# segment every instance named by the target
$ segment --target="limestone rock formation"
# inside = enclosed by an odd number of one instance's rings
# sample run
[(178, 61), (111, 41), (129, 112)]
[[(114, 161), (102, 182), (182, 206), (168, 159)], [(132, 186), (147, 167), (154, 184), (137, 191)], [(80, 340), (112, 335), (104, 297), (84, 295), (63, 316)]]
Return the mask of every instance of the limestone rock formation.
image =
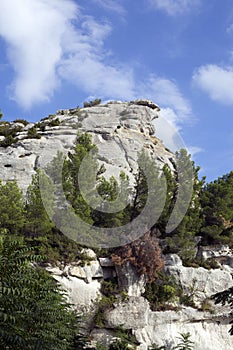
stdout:
[[(123, 325), (126, 329), (130, 329), (135, 336), (139, 344), (138, 349), (143, 350), (147, 350), (152, 344), (172, 346), (176, 345), (178, 341), (177, 337), (181, 333), (186, 333), (190, 332), (192, 340), (195, 342), (194, 350), (210, 350), (214, 349), (223, 350), (230, 350), (233, 346), (233, 337), (229, 335), (229, 306), (221, 307), (214, 305), (211, 301), (211, 310), (207, 311), (200, 311), (200, 302), (204, 300), (212, 294), (230, 287), (233, 283), (232, 279), (233, 269), (229, 266), (230, 271), (227, 271), (222, 265), (221, 268), (208, 270), (203, 268), (196, 268), (184, 267), (180, 258), (175, 254), (170, 254), (165, 256), (165, 267), (167, 271), (173, 275), (183, 288), (184, 292), (189, 293), (193, 280), (196, 280), (195, 301), (197, 308), (183, 306), (177, 311), (170, 310), (164, 311), (152, 311), (147, 300), (140, 295), (134, 295), (129, 297), (126, 301), (115, 303), (112, 309), (105, 314), (106, 329), (102, 330), (94, 329), (92, 333), (93, 337), (100, 340), (107, 345), (110, 341), (110, 333), (113, 329)], [(129, 285), (125, 289), (139, 291), (141, 286), (141, 282), (139, 278), (137, 283), (132, 277), (127, 279), (127, 272), (124, 281), (128, 281)]]
[[(231, 287), (233, 283), (232, 278), (233, 269), (228, 270), (223, 268), (206, 270), (206, 269), (201, 267), (197, 268), (189, 267), (184, 267), (180, 258), (175, 254), (169, 254), (166, 258), (166, 262), (165, 269), (167, 273), (175, 277), (177, 281), (183, 286), (184, 292), (189, 293), (192, 289), (194, 293), (194, 299), (198, 304), (205, 299), (218, 292), (220, 292)], [(173, 264), (170, 262), (173, 261)]]
[[(106, 177), (112, 175), (117, 178), (122, 170), (128, 175), (133, 182), (133, 175), (137, 170), (137, 161), (138, 153), (143, 149), (147, 150), (155, 159), (159, 166), (167, 163), (172, 167), (171, 159), (173, 158), (173, 154), (167, 150), (160, 140), (154, 135), (155, 129), (153, 125), (153, 120), (159, 117), (158, 110), (160, 109), (150, 101), (142, 100), (129, 102), (119, 102), (115, 101), (102, 105), (92, 107), (63, 110), (59, 110), (56, 114), (44, 119), (38, 124), (34, 125), (41, 138), (37, 139), (33, 139), (27, 138), (27, 131), (34, 126), (31, 124), (27, 125), (17, 134), (18, 142), (6, 148), (0, 147), (0, 154), (1, 162), (0, 177), (3, 181), (10, 180), (16, 180), (21, 188), (25, 192), (36, 169), (44, 165), (55, 157), (57, 152), (62, 151), (65, 155), (73, 147), (78, 132), (88, 132), (92, 137), (92, 142), (97, 145), (99, 152), (99, 162), (105, 166), (106, 170)], [(53, 126), (57, 120), (60, 125)]]

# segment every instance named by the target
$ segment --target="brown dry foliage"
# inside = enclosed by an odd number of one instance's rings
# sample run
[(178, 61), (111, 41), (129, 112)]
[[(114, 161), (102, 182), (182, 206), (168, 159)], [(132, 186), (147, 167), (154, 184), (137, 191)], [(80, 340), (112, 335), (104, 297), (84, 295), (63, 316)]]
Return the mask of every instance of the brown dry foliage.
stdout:
[(129, 262), (136, 267), (139, 274), (142, 275), (142, 274), (146, 276), (148, 282), (154, 281), (157, 276), (157, 272), (161, 270), (165, 266), (162, 257), (161, 250), (158, 243), (156, 236), (151, 233), (149, 230), (145, 235), (131, 243), (121, 247), (116, 250), (114, 254), (112, 254), (112, 262), (117, 265), (122, 265)]

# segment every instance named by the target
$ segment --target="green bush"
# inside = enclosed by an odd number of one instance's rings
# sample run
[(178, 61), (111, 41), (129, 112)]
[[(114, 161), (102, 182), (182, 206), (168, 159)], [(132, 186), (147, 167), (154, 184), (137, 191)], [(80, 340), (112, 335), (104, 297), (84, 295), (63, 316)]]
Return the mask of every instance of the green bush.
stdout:
[(17, 142), (18, 140), (16, 136), (18, 132), (22, 131), (23, 128), (20, 126), (12, 126), (10, 123), (6, 122), (1, 122), (0, 125), (0, 136), (4, 136), (6, 138), (0, 142), (0, 146), (3, 147), (7, 147)]
[(14, 123), (20, 123), (24, 125), (25, 126), (29, 124), (29, 122), (27, 120), (23, 119), (17, 119), (12, 122)]
[(176, 279), (172, 276), (167, 275), (163, 272), (159, 272), (157, 278), (153, 282), (146, 285), (146, 289), (144, 295), (149, 302), (152, 309), (153, 310), (162, 310), (167, 303), (169, 302), (173, 302), (178, 299), (181, 293), (181, 289), (180, 287), (175, 280)]
[(18, 141), (19, 140), (11, 135), (8, 136), (6, 136), (4, 140), (0, 141), (0, 147), (5, 147), (5, 148), (9, 146), (10, 146)]
[(101, 284), (101, 293), (108, 297), (114, 294), (114, 295), (118, 293), (119, 293), (119, 287), (117, 282), (117, 278), (109, 280), (103, 280)]
[(87, 102), (86, 100), (83, 104), (83, 106), (84, 108), (96, 106), (100, 104), (101, 103), (101, 99), (97, 99), (99, 98), (96, 99), (92, 101)]
[(177, 337), (180, 341), (177, 345), (172, 347), (164, 345), (160, 346), (154, 344), (148, 348), (151, 350), (192, 350), (194, 345), (194, 342), (190, 340), (191, 335), (188, 331), (188, 333), (180, 333), (180, 337)]
[(208, 298), (204, 299), (201, 303), (200, 309), (198, 310), (202, 311), (206, 311), (212, 313), (214, 313), (214, 309), (213, 306)]
[(192, 350), (194, 345), (194, 342), (190, 340), (191, 335), (188, 331), (188, 333), (180, 333), (180, 337), (177, 338), (180, 339), (180, 343), (177, 344), (177, 346), (173, 347), (172, 350)]
[(109, 349), (110, 350), (128, 350), (129, 348), (128, 342), (124, 340), (118, 340), (120, 339), (116, 340), (112, 343), (110, 344)]
[(30, 128), (27, 133), (27, 138), (32, 139), (40, 139), (41, 137), (40, 133), (39, 135), (35, 126), (31, 128)]
[(113, 295), (109, 296), (104, 296), (99, 300), (95, 301), (97, 302), (98, 309), (95, 314), (94, 319), (95, 326), (96, 326), (99, 328), (104, 328), (105, 324), (104, 313), (112, 307), (114, 302), (116, 302), (117, 298)]
[(47, 124), (51, 127), (59, 126), (61, 123), (59, 119), (57, 118), (52, 120)]

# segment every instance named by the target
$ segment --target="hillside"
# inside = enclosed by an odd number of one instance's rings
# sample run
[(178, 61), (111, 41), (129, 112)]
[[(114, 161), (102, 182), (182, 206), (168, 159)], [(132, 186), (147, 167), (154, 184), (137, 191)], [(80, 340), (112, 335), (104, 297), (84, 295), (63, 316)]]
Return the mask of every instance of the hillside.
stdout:
[[(78, 311), (88, 315), (85, 325), (90, 347), (102, 349), (118, 346), (123, 350), (127, 348), (127, 342), (141, 350), (146, 350), (153, 345), (162, 346), (166, 349), (171, 349), (179, 342), (178, 337), (189, 333), (195, 350), (230, 350), (233, 345), (233, 338), (229, 333), (229, 307), (216, 306), (211, 299), (211, 295), (225, 290), (233, 286), (232, 234), (233, 224), (232, 194), (233, 180), (232, 172), (210, 184), (204, 184), (204, 179), (199, 179), (197, 168), (184, 149), (174, 155), (156, 135), (156, 129), (153, 122), (159, 115), (159, 107), (148, 99), (129, 102), (114, 101), (101, 105), (98, 100), (73, 109), (59, 111), (34, 124), (19, 119), (12, 123), (0, 122), (0, 156), (2, 164), (0, 171), (1, 186), (0, 199), (1, 218), (0, 225), (1, 235), (16, 235), (24, 238), (26, 244), (34, 249), (36, 254), (43, 255), (43, 266), (67, 291), (69, 300)], [(83, 163), (83, 186), (89, 193), (83, 194), (78, 176)], [(93, 199), (91, 207), (85, 200), (90, 193)], [(97, 158), (87, 158), (91, 150)], [(122, 207), (124, 194), (127, 198), (126, 206)], [(96, 191), (92, 185), (92, 180), (97, 182)], [(75, 216), (80, 216), (82, 223), (76, 221)], [(98, 202), (98, 194), (103, 198), (102, 202)], [(143, 211), (147, 205), (149, 210)], [(115, 343), (116, 338), (121, 342)]]

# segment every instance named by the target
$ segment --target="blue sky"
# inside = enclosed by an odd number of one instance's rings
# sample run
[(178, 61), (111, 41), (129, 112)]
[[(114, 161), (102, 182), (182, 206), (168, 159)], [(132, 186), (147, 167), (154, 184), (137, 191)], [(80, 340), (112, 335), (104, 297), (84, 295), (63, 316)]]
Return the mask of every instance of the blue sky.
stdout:
[(197, 165), (201, 166), (201, 175), (206, 175), (208, 180), (212, 180), (232, 170), (233, 152), (233, 0), (57, 0), (1, 0), (0, 5), (0, 107), (6, 120), (13, 120), (20, 117), (34, 122), (62, 108), (70, 108), (81, 105), (83, 101), (99, 97), (103, 100), (130, 100), (138, 98), (150, 98), (161, 107), (161, 115), (177, 129), (191, 153)]

